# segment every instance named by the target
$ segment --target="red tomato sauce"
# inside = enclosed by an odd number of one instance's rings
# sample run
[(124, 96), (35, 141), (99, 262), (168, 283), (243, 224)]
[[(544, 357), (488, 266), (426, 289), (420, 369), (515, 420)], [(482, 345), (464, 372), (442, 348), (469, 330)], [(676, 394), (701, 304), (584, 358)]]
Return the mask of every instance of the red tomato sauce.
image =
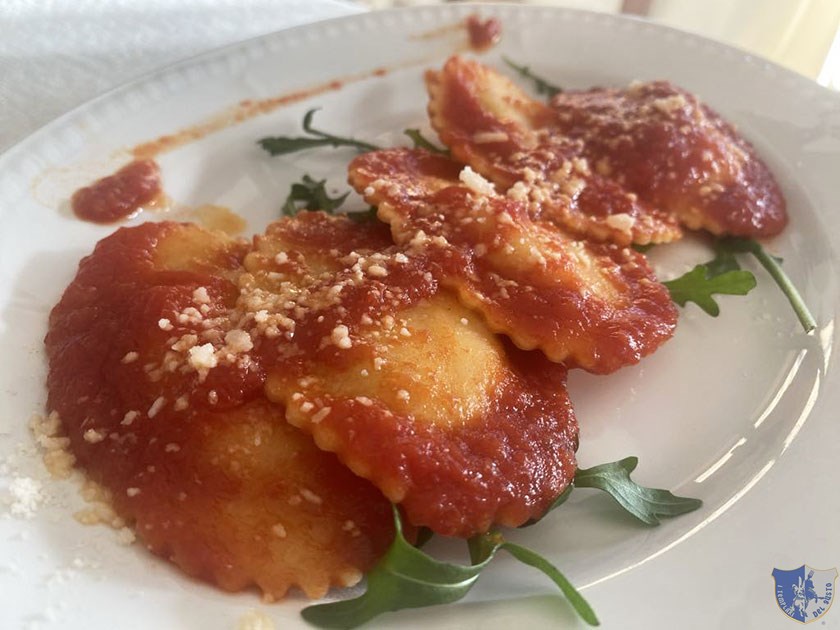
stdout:
[(161, 199), (162, 193), (160, 169), (154, 160), (147, 159), (133, 161), (116, 172), (76, 191), (71, 198), (71, 204), (74, 214), (84, 220), (102, 224), (112, 223), (135, 214), (145, 206), (153, 204)]
[(500, 41), (502, 29), (501, 23), (495, 18), (491, 18), (482, 21), (478, 15), (474, 14), (467, 17), (466, 26), (471, 48), (476, 51), (482, 51), (491, 47)]

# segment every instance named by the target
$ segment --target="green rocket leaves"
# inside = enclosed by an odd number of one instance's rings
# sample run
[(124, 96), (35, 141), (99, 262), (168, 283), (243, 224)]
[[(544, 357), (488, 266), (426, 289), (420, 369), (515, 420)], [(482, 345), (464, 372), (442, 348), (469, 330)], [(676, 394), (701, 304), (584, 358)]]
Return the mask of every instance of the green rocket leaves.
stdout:
[(672, 517), (696, 510), (703, 504), (699, 499), (680, 497), (673, 494), (668, 490), (649, 488), (639, 485), (629, 477), (638, 464), (638, 458), (631, 456), (618, 461), (599, 465), (586, 469), (578, 469), (574, 479), (575, 488), (596, 488), (608, 493), (626, 511), (642, 522), (648, 525), (658, 525), (660, 517)]
[(329, 213), (340, 207), (349, 194), (349, 192), (337, 197), (329, 197), (325, 187), (326, 180), (315, 180), (306, 173), (300, 182), (294, 183), (281, 209), (283, 215), (292, 216), (302, 209), (311, 210), (322, 210)]
[(472, 565), (461, 565), (441, 562), (408, 543), (403, 535), (399, 512), (394, 508), (395, 538), (387, 553), (367, 576), (367, 589), (363, 595), (354, 599), (310, 606), (301, 612), (305, 620), (321, 628), (354, 628), (386, 612), (451, 603), (461, 599), (469, 592), (482, 572), (501, 549), (506, 551), (522, 562), (543, 572), (555, 583), (581, 617), (590, 625), (598, 625), (598, 620), (588, 603), (553, 565), (533, 551), (506, 541), (497, 533), (490, 533), (475, 537), (468, 542)]
[(756, 281), (754, 276), (751, 272), (738, 269), (715, 274), (710, 268), (709, 264), (699, 264), (687, 273), (673, 280), (662, 283), (669, 289), (672, 300), (681, 306), (685, 306), (689, 301), (694, 302), (708, 314), (714, 317), (718, 316), (720, 311), (719, 306), (713, 297), (714, 294), (745, 295), (756, 286)]
[(753, 273), (741, 269), (736, 254), (752, 254), (771, 276), (788, 300), (805, 332), (810, 332), (816, 328), (816, 323), (798, 291), (782, 268), (781, 260), (767, 253), (759, 242), (752, 239), (733, 237), (722, 237), (715, 241), (715, 257), (706, 263), (695, 266), (692, 270), (677, 278), (663, 283), (668, 288), (672, 298), (679, 306), (684, 306), (690, 301), (694, 302), (710, 315), (717, 316), (721, 310), (712, 296), (716, 294), (745, 295), (757, 285)]

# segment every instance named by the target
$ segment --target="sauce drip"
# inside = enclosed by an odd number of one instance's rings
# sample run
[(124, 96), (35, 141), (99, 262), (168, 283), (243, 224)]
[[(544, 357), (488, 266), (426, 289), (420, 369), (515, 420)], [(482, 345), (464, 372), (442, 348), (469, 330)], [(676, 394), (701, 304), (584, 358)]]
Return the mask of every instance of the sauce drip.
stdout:
[(418, 62), (410, 62), (390, 67), (378, 67), (362, 73), (340, 77), (302, 89), (259, 100), (246, 99), (202, 121), (174, 132), (137, 145), (129, 149), (136, 159), (149, 159), (202, 139), (210, 135), (260, 116), (268, 114), (280, 108), (296, 104), (320, 95), (341, 90), (347, 85), (373, 78), (380, 78), (389, 74), (392, 70), (414, 65)]
[(500, 41), (501, 37), (502, 27), (500, 21), (495, 18), (490, 18), (482, 21), (478, 15), (474, 14), (468, 17), (466, 21), (466, 26), (469, 38), (471, 48), (476, 51), (483, 51), (488, 49)]
[[(342, 89), (345, 85), (373, 78), (382, 78), (394, 70), (416, 66), (424, 61), (414, 60), (389, 67), (378, 67), (368, 71), (334, 79), (303, 89), (260, 100), (246, 99), (196, 124), (142, 143), (129, 149), (135, 160), (117, 172), (75, 192), (71, 199), (71, 206), (75, 215), (82, 219), (96, 223), (109, 224), (131, 216), (146, 206), (154, 205), (164, 199), (159, 168), (153, 159), (162, 154), (202, 139), (207, 136), (286, 106), (307, 100), (315, 96)], [(221, 229), (233, 233), (245, 228), (244, 222), (240, 223), (235, 217), (223, 217), (217, 212), (208, 221), (220, 220), (224, 225)]]
[(74, 214), (84, 220), (103, 224), (112, 223), (135, 214), (145, 206), (154, 204), (161, 199), (162, 193), (160, 169), (154, 160), (147, 159), (133, 161), (118, 171), (76, 191), (71, 198), (71, 204)]

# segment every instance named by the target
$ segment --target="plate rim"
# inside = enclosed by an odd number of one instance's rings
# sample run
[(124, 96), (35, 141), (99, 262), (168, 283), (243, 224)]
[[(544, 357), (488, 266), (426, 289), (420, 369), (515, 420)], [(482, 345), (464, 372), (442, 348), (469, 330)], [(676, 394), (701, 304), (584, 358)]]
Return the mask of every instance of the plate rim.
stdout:
[[(0, 157), (0, 170), (19, 152), (26, 150), (28, 144), (36, 142), (56, 128), (70, 121), (81, 112), (111, 98), (118, 98), (124, 93), (132, 90), (151, 80), (159, 80), (167, 74), (216, 57), (223, 57), (233, 51), (250, 47), (271, 39), (283, 36), (291, 31), (303, 31), (331, 23), (350, 21), (373, 14), (364, 12), (345, 15), (296, 26), (222, 46), (164, 65), (141, 76), (121, 84), (71, 109), (45, 124), (8, 148)], [(567, 8), (524, 5), (471, 4), (467, 5), (445, 5), (414, 7), (407, 9), (395, 9), (376, 13), (396, 13), (427, 12), (438, 13), (444, 10), (456, 15), (467, 15), (477, 10), (490, 10), (488, 14), (501, 15), (506, 11), (519, 12), (557, 12), (588, 15), (611, 22), (631, 21), (656, 30), (666, 29), (692, 38), (704, 43), (711, 43), (714, 48), (725, 49), (736, 56), (754, 59), (791, 78), (817, 89), (814, 94), (822, 94), (840, 105), (840, 96), (806, 77), (784, 67), (731, 46), (685, 31), (635, 18)], [(831, 371), (836, 375), (836, 367)]]

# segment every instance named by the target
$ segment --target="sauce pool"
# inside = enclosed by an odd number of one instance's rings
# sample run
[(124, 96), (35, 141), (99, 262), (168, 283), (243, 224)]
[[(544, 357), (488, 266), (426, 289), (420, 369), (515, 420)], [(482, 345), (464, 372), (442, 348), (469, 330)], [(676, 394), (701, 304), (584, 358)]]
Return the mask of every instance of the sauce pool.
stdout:
[(84, 220), (103, 224), (112, 223), (135, 214), (144, 206), (153, 204), (161, 199), (162, 193), (160, 168), (153, 159), (134, 160), (118, 171), (76, 191), (71, 198), (71, 206), (75, 215)]
[(466, 19), (466, 26), (469, 38), (471, 49), (478, 51), (483, 51), (493, 46), (501, 39), (502, 27), (498, 19), (494, 18), (490, 18), (482, 21), (479, 15), (473, 14)]

